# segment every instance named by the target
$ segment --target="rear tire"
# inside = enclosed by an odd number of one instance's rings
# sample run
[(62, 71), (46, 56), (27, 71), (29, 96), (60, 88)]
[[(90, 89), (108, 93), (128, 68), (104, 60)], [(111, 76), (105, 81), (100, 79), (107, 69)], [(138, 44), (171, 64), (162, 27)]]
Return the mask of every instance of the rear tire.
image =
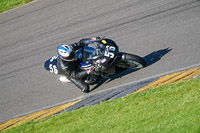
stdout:
[(116, 65), (119, 67), (126, 68), (136, 69), (140, 69), (146, 66), (146, 61), (142, 58), (139, 56), (133, 54), (125, 53), (120, 53), (120, 58)]

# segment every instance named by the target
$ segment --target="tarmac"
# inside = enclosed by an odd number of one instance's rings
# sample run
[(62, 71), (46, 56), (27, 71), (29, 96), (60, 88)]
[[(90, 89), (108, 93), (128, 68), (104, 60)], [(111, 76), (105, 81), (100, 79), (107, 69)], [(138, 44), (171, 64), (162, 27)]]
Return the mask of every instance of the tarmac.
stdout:
[(194, 78), (199, 78), (200, 76), (200, 67), (194, 67), (196, 68), (192, 68), (185, 70), (173, 73), (160, 76), (156, 77), (143, 81), (130, 83), (125, 85), (116, 87), (109, 90), (108, 91), (100, 92), (96, 94), (87, 96), (83, 98), (77, 99), (73, 101), (60, 105), (46, 109), (33, 113), (18, 117), (4, 122), (0, 123), (0, 130), (3, 130), (18, 126), (25, 123), (32, 121), (35, 121), (46, 118), (56, 115), (58, 115), (63, 112), (75, 110), (84, 107), (91, 106), (97, 104), (98, 104), (104, 101), (111, 100), (123, 97), (132, 94), (138, 93), (142, 91), (144, 91), (148, 89), (158, 87), (163, 85), (170, 84), (187, 80)]

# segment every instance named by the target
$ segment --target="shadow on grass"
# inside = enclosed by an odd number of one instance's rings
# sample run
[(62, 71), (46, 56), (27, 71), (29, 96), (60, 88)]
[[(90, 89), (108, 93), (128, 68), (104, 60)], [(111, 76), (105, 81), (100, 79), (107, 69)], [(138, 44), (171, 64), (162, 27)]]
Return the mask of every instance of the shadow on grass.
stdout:
[[(148, 67), (157, 62), (164, 56), (172, 50), (172, 48), (171, 48), (167, 47), (169, 48), (158, 50), (159, 51), (155, 51), (143, 57), (143, 58), (146, 62), (146, 67)], [(134, 72), (138, 70), (137, 68), (137, 70), (131, 69), (125, 69), (127, 70), (122, 70), (122, 72), (120, 72), (117, 74), (113, 75), (108, 78), (104, 78), (99, 81), (92, 89), (91, 91), (95, 90), (96, 89), (104, 83), (106, 84), (107, 83), (111, 82), (111, 81), (116, 79), (118, 78), (122, 78), (124, 76)]]

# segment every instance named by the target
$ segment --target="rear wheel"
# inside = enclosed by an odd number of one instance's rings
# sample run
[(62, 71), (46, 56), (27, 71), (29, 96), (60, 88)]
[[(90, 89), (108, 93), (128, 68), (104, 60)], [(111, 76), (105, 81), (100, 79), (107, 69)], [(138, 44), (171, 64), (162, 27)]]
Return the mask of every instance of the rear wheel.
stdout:
[(133, 54), (125, 53), (120, 53), (120, 58), (116, 65), (119, 67), (123, 68), (127, 68), (138, 69), (142, 68), (146, 66), (146, 63), (144, 59), (139, 56)]

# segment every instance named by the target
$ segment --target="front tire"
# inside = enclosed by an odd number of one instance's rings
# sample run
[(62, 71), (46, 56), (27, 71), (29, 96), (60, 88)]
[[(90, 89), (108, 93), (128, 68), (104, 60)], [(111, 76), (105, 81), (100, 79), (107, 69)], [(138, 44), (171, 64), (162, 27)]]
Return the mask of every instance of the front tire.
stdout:
[(127, 68), (136, 69), (140, 69), (146, 66), (146, 61), (142, 58), (139, 56), (133, 54), (125, 53), (120, 53), (119, 56), (120, 57), (118, 61), (117, 60), (117, 65), (118, 67)]

